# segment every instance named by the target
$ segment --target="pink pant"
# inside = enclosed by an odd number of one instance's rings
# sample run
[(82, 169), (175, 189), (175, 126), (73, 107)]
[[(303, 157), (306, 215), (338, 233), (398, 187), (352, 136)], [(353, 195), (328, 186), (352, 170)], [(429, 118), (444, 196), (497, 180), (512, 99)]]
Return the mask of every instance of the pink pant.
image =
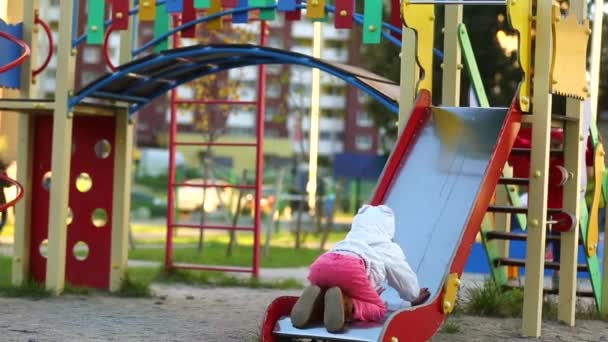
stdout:
[(384, 302), (376, 292), (367, 278), (365, 264), (363, 260), (353, 255), (334, 253), (325, 253), (318, 258), (311, 266), (308, 278), (312, 285), (316, 285), (324, 289), (337, 286), (342, 290), (344, 294), (352, 298), (354, 306), (354, 311), (353, 318), (357, 320), (366, 321), (382, 321), (387, 311)]

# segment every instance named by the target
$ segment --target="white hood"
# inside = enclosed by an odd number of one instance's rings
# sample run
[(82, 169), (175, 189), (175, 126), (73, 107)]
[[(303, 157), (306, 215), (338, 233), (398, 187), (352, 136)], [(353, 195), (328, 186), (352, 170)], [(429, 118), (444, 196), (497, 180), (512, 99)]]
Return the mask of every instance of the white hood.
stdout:
[(337, 252), (344, 251), (355, 253), (365, 260), (368, 277), (377, 291), (382, 291), (384, 281), (388, 280), (389, 285), (398, 291), (402, 299), (410, 301), (416, 298), (419, 294), (420, 289), (418, 285), (417, 277), (405, 260), (405, 255), (399, 246), (392, 241), (395, 234), (395, 217), (393, 211), (387, 206), (383, 205), (377, 206), (363, 205), (353, 219), (351, 229), (343, 241), (336, 244), (332, 250)]

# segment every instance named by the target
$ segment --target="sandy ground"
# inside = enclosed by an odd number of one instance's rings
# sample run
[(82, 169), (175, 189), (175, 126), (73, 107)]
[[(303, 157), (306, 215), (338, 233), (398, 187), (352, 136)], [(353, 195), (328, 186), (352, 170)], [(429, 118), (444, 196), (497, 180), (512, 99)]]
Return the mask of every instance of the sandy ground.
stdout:
[[(153, 289), (157, 295), (153, 298), (139, 299), (127, 299), (101, 295), (81, 296), (72, 295), (40, 300), (0, 298), (0, 341), (44, 342), (49, 341), (210, 341), (257, 341), (259, 329), (265, 308), (276, 296), (294, 294), (299, 291), (267, 290), (236, 288), (201, 288), (177, 285), (165, 286), (155, 285)], [(523, 341), (518, 335), (521, 321), (517, 319), (498, 319), (464, 316), (450, 317), (451, 322), (460, 328), (460, 332), (451, 334), (439, 333), (433, 341)], [(608, 323), (596, 321), (579, 321), (576, 328), (572, 328), (549, 322), (544, 324), (542, 341), (608, 341)]]

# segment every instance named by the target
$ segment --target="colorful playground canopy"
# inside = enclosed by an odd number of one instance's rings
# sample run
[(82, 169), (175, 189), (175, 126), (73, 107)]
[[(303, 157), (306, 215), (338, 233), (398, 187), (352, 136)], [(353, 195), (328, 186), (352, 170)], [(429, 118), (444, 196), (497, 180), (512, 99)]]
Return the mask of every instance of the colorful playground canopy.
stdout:
[(213, 44), (211, 45), (197, 45), (164, 51), (158, 54), (152, 54), (121, 66), (115, 72), (106, 74), (82, 89), (70, 101), (70, 105), (74, 106), (86, 98), (95, 98), (127, 102), (131, 104), (131, 112), (135, 112), (159, 96), (176, 87), (202, 77), (231, 69), (264, 64), (291, 64), (317, 68), (339, 78), (363, 91), (382, 103), (394, 113), (398, 112), (397, 100), (399, 95), (399, 84), (358, 67), (329, 62), (299, 53), (279, 49), (247, 44)]

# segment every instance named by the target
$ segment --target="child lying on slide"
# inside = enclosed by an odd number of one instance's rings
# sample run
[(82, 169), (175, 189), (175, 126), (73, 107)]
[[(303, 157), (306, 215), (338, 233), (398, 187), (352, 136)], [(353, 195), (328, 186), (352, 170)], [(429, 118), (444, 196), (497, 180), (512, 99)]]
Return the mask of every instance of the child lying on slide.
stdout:
[(383, 205), (377, 206), (363, 205), (353, 220), (351, 229), (345, 239), (336, 244), (333, 249), (323, 254), (311, 265), (308, 277), (311, 285), (306, 287), (291, 311), (291, 320), (294, 327), (303, 328), (315, 321), (323, 321), (328, 331), (334, 333), (340, 332), (344, 329), (345, 323), (352, 320), (369, 321), (382, 321), (388, 309), (379, 294), (383, 289), (383, 282), (388, 279), (388, 284), (396, 290), (401, 298), (410, 302), (412, 306), (423, 304), (430, 296), (428, 289), (419, 287), (417, 277), (405, 259), (405, 255), (399, 246), (392, 241), (395, 231), (395, 221), (393, 211), (388, 207)]

